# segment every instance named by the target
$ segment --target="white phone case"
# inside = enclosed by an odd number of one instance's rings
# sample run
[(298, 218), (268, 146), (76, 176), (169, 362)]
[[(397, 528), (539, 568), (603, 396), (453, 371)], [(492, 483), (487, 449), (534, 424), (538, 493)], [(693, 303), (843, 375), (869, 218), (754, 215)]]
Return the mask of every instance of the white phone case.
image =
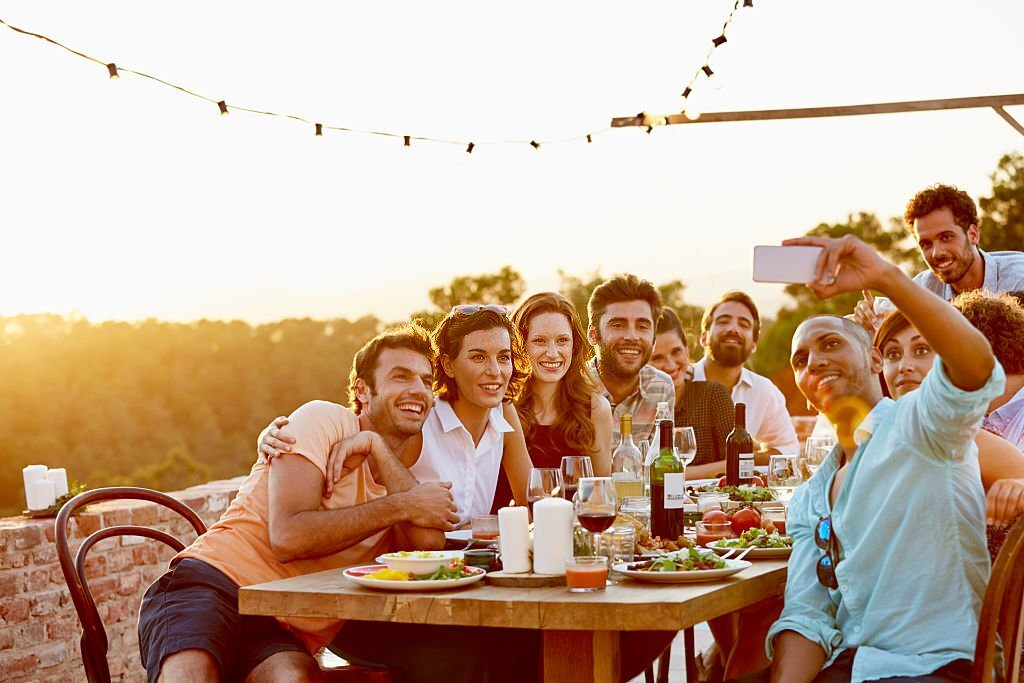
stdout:
[(822, 248), (817, 246), (763, 246), (754, 247), (753, 280), (757, 282), (790, 283), (807, 283), (813, 281)]

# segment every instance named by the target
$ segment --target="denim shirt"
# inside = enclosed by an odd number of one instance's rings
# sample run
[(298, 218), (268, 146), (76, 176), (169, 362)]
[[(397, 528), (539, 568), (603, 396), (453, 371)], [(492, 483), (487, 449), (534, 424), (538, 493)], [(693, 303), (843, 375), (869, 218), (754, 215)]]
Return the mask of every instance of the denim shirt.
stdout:
[[(775, 635), (792, 629), (823, 648), (827, 667), (844, 649), (857, 648), (852, 671), (852, 683), (887, 677), (925, 675), (957, 659), (972, 659), (983, 597), (990, 569), (985, 532), (985, 501), (974, 438), (989, 402), (1001, 393), (1006, 377), (998, 362), (984, 388), (968, 393), (951, 384), (939, 358), (919, 389), (895, 401), (885, 398), (874, 406), (855, 434), (857, 447), (833, 509), (828, 495), (840, 462), (840, 448), (836, 448), (809, 481), (799, 488), (789, 507), (787, 527), (794, 541), (782, 614), (770, 630), (766, 644), (769, 657), (773, 655)], [(823, 553), (814, 543), (814, 530), (819, 520), (830, 515), (840, 554), (836, 568), (839, 589), (829, 590), (818, 582), (814, 567)]]

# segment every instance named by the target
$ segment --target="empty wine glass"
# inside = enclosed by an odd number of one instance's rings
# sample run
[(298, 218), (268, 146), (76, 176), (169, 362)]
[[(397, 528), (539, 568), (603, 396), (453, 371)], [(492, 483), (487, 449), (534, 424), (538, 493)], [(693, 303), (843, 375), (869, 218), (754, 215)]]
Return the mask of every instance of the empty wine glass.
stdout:
[(593, 535), (592, 548), (601, 548), (600, 537), (601, 533), (612, 526), (616, 518), (617, 500), (613, 480), (609, 477), (581, 477), (578, 483), (578, 491), (574, 501), (574, 505), (577, 518), (582, 526)]
[(528, 479), (527, 496), (527, 501), (531, 519), (534, 504), (537, 500), (552, 497), (555, 491), (561, 492), (564, 487), (561, 470), (556, 468), (531, 468)]
[(772, 455), (769, 459), (767, 478), (767, 486), (775, 499), (782, 503), (784, 507), (788, 508), (788, 504), (795, 492), (795, 488), (804, 482), (804, 475), (799, 462), (799, 457), (795, 455)]
[(808, 471), (813, 475), (830, 454), (837, 444), (837, 439), (833, 436), (825, 435), (827, 436), (812, 436), (807, 439), (805, 446), (805, 458), (804, 462)]
[(675, 427), (673, 430), (674, 446), (678, 455), (684, 466), (689, 465), (695, 458), (697, 451), (697, 446), (694, 429), (688, 426), (683, 427)]
[(587, 477), (593, 477), (593, 467), (592, 462), (589, 456), (564, 456), (561, 461), (561, 471), (563, 483), (563, 497), (568, 500), (572, 501), (581, 479)]

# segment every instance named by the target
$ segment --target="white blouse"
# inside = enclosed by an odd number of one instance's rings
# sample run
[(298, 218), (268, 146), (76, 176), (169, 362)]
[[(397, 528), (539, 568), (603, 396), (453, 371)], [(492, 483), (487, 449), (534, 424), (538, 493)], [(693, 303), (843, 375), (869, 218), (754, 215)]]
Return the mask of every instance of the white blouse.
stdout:
[(438, 481), (451, 481), (451, 490), (461, 522), (468, 522), (471, 516), (490, 514), (502, 460), (504, 433), (516, 431), (504, 417), (500, 406), (492, 408), (486, 429), (479, 443), (475, 445), (472, 437), (447, 401), (438, 399), (423, 426), (423, 445), (418, 461), (409, 469), (419, 482)]

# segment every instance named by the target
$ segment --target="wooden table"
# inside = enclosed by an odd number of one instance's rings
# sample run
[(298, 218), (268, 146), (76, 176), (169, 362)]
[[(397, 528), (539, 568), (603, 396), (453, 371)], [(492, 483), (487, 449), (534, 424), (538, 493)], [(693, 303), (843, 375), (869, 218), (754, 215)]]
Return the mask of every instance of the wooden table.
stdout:
[(620, 632), (639, 630), (681, 630), (784, 593), (787, 572), (785, 560), (758, 560), (748, 569), (723, 581), (687, 584), (652, 584), (626, 580), (599, 593), (571, 594), (564, 588), (515, 588), (490, 586), (480, 582), (464, 589), (436, 592), (387, 592), (360, 587), (345, 579), (340, 571), (333, 570), (240, 588), (239, 603), (241, 614), (314, 617), (405, 623), (538, 629), (542, 631), (544, 681), (613, 681), (619, 678)]

